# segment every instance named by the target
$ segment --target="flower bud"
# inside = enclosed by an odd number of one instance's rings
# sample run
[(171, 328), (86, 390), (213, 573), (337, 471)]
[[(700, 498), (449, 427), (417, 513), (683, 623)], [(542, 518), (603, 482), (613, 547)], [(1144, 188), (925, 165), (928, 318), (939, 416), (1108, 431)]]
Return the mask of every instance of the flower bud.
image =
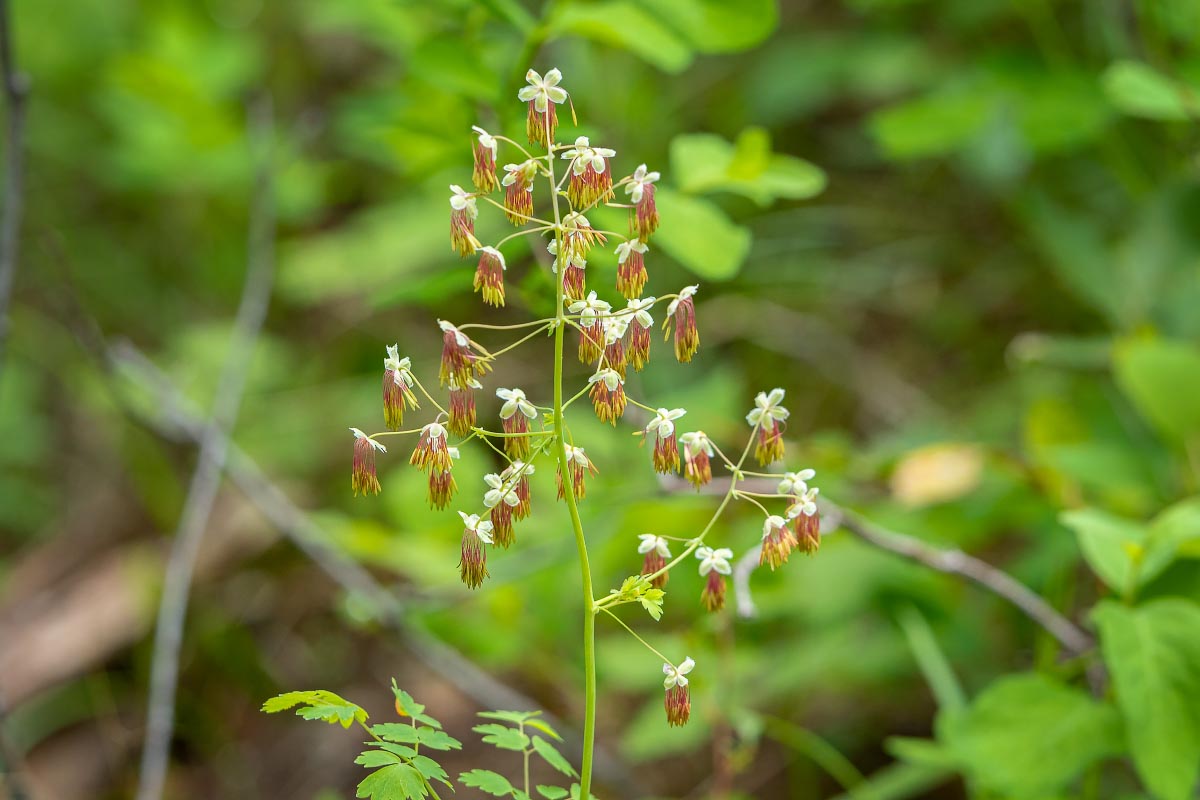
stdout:
[(465, 386), (460, 386), (452, 379), (448, 382), (449, 396), (449, 416), (446, 427), (453, 434), (460, 437), (468, 436), (477, 421), (477, 412), (474, 394), (474, 390), (482, 387), (478, 381), (471, 377)]
[(411, 363), (409, 358), (399, 358), (397, 344), (386, 347), (387, 355), (384, 361), (385, 368), (382, 385), (385, 424), (388, 430), (395, 431), (402, 427), (403, 413), (406, 407), (414, 409), (420, 407), (412, 390), (414, 380), (411, 371)]
[(474, 279), (474, 291), (481, 292), (483, 301), (487, 304), (496, 307), (503, 307), (505, 303), (504, 274), (506, 267), (504, 255), (498, 250), (490, 246), (479, 248), (480, 257)]
[(452, 195), (450, 199), (451, 213), (451, 241), (452, 249), (462, 257), (466, 257), (475, 251), (480, 245), (474, 234), (474, 224), (477, 214), (476, 200), (457, 185), (451, 185)]
[(648, 249), (644, 242), (635, 239), (618, 244), (616, 251), (618, 262), (616, 288), (628, 301), (640, 297), (648, 277), (644, 262), (644, 254)]
[(693, 297), (698, 287), (694, 285), (683, 288), (677, 297), (668, 306), (666, 319), (663, 327), (669, 338), (671, 324), (674, 323), (674, 349), (677, 360), (682, 363), (690, 362), (699, 347), (699, 337), (696, 321)]
[(377, 494), (382, 490), (376, 474), (375, 454), (376, 450), (386, 453), (386, 447), (368, 436), (358, 428), (350, 428), (355, 438), (352, 465), (352, 489), (354, 496), (370, 493)]
[(473, 172), (472, 177), (474, 185), (480, 192), (487, 193), (494, 191), (497, 185), (496, 170), (496, 157), (498, 149), (498, 141), (481, 127), (473, 126), (472, 130), (478, 134), (477, 138), (473, 145)]

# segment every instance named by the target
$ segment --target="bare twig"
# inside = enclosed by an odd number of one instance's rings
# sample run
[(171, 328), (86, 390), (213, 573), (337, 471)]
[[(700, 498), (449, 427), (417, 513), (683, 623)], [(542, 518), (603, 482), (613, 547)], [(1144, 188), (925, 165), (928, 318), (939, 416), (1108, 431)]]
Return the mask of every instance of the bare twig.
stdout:
[(17, 70), (8, 0), (0, 0), (0, 69), (7, 112), (7, 132), (4, 155), (5, 165), (5, 178), (3, 190), (3, 218), (0, 222), (0, 376), (2, 374), (9, 324), (9, 308), (13, 284), (19, 257), (19, 241), (24, 202), (24, 167), (25, 103), (28, 93), (28, 79)]
[(195, 564), (219, 486), (230, 443), (223, 432), (232, 426), (240, 406), (250, 360), (267, 312), (273, 282), (275, 223), (271, 169), (271, 109), (269, 99), (264, 97), (252, 108), (255, 150), (259, 161), (249, 227), (247, 273), (227, 357), (217, 387), (209, 426), (200, 442), (198, 458), (166, 568), (156, 628), (146, 727), (137, 800), (158, 800), (162, 795), (169, 758), (180, 650), (190, 588)]
[[(888, 530), (842, 507), (823, 499), (820, 504), (822, 511), (821, 536), (839, 528), (872, 546), (921, 564), (942, 573), (963, 577), (1007, 601), (1053, 636), (1072, 656), (1081, 654), (1094, 649), (1094, 639), (1085, 631), (1056, 610), (1040, 596), (1004, 571), (960, 550), (936, 548), (908, 535)], [(756, 549), (738, 561), (734, 569), (733, 582), (738, 613), (744, 617), (753, 617), (756, 611), (749, 587), (749, 577), (758, 566)], [(742, 485), (748, 491), (773, 492), (775, 484), (769, 481), (749, 480)], [(671, 491), (693, 491), (692, 487), (680, 478), (664, 480), (663, 485)]]
[[(499, 681), (451, 647), (410, 622), (411, 608), (377, 581), (366, 569), (326, 544), (332, 538), (263, 473), (256, 463), (234, 443), (229, 441), (225, 469), (227, 476), (277, 529), (285, 535), (350, 595), (362, 600), (371, 608), (375, 617), (402, 634), (402, 644), (416, 655), (427, 667), (455, 685), (476, 702), (488, 708), (537, 709), (537, 702)], [(117, 344), (106, 352), (111, 364), (155, 396), (157, 417), (143, 419), (162, 436), (199, 444), (213, 429), (148, 358), (128, 344)], [(620, 796), (640, 796), (639, 788), (630, 781), (629, 772), (610, 752), (596, 748), (596, 772), (604, 782), (618, 789)], [(546, 721), (563, 731), (566, 738), (579, 745), (579, 737), (572, 734), (571, 729), (547, 713)]]

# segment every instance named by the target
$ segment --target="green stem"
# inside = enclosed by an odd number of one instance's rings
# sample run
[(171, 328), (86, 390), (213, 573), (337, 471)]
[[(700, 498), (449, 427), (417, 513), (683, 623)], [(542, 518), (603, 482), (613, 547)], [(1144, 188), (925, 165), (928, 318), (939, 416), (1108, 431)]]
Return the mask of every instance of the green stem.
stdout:
[[(556, 312), (554, 374), (554, 400), (553, 411), (558, 467), (563, 478), (564, 494), (572, 524), (579, 556), (584, 604), (583, 638), (585, 670), (585, 707), (584, 736), (580, 775), (580, 797), (586, 800), (589, 796), (595, 735), (596, 695), (595, 632), (595, 613), (592, 580), (586, 543), (573, 486), (566, 450), (563, 392), (564, 333), (566, 328), (563, 299), (563, 284), (561, 276), (556, 276)], [(556, 240), (559, 251), (563, 252), (560, 206), (557, 192), (552, 192)], [(547, 113), (546, 126), (547, 150), (552, 154), (549, 120)], [(553, 156), (548, 159), (550, 173), (549, 184), (555, 186)]]

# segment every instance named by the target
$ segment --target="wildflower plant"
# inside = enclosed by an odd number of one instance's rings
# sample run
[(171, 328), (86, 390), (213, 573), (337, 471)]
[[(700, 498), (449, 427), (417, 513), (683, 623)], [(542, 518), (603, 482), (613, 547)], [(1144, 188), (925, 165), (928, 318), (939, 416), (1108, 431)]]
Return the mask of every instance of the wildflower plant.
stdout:
[[(565, 504), (578, 552), (584, 605), (585, 719), (578, 793), (583, 798), (590, 792), (596, 711), (595, 619), (602, 613), (623, 627), (662, 661), (665, 715), (670, 726), (686, 725), (691, 713), (689, 674), (697, 666), (691, 657), (668, 658), (639, 636), (616, 612), (622, 606), (640, 607), (659, 620), (671, 570), (694, 563), (706, 582), (698, 602), (710, 612), (722, 611), (734, 553), (710, 540), (719, 517), (737, 500), (761, 508), (765, 521), (755, 557), (775, 570), (797, 549), (812, 555), (819, 545), (819, 523), (811, 470), (785, 473), (775, 494), (752, 493), (738, 487), (749, 477), (781, 479), (746, 467), (752, 452), (761, 468), (783, 459), (787, 411), (782, 387), (759, 393), (746, 419), (750, 431), (740, 456), (731, 459), (701, 430), (683, 430), (686, 409), (655, 408), (628, 393), (628, 368), (641, 372), (650, 364), (656, 313), (677, 362), (690, 363), (701, 345), (695, 303), (699, 285), (685, 286), (676, 292), (643, 296), (653, 274), (653, 236), (660, 223), (654, 188), (661, 175), (642, 164), (618, 179), (618, 153), (579, 135), (570, 145), (557, 142), (557, 106), (571, 101), (557, 68), (542, 74), (530, 70), (517, 97), (528, 106), (526, 137), (533, 150), (506, 136), (473, 127), (472, 192), (453, 184), (449, 200), (451, 250), (475, 263), (474, 288), (487, 306), (505, 305), (506, 245), (519, 237), (541, 237), (553, 260), (550, 270), (555, 287), (554, 315), (513, 325), (437, 321), (444, 335), (437, 389), (426, 386), (412, 360), (390, 345), (384, 364), (384, 431), (368, 435), (354, 428), (354, 493), (379, 493), (374, 456), (387, 453), (379, 439), (415, 437), (409, 463), (427, 474), (429, 503), (438, 510), (456, 505), (462, 526), (446, 525), (461, 537), (460, 577), (471, 590), (487, 582), (489, 550), (515, 546), (518, 523), (533, 513), (528, 477), (545, 462), (554, 464), (559, 499)], [(595, 596), (579, 503), (585, 499), (587, 479), (599, 469), (566, 424), (567, 413), (586, 395), (598, 420), (616, 426), (631, 405), (639, 410), (640, 435), (649, 452), (647, 469), (698, 490), (714, 481), (714, 466), (724, 469), (729, 484), (707, 524), (698, 531), (658, 531), (641, 534), (634, 550), (643, 557), (639, 570), (605, 596)], [(516, 349), (544, 334), (554, 337), (552, 397), (539, 399), (514, 386), (485, 387), (488, 374)], [(486, 476), (483, 489), (461, 496), (452, 473), (460, 448), (475, 439), (492, 449), (507, 466)], [(478, 213), (490, 205), (518, 229), (494, 243), (482, 244), (474, 234)], [(628, 231), (596, 229), (586, 215), (599, 205), (628, 211)], [(371, 763), (394, 757), (420, 771), (414, 742), (400, 741), (405, 750), (376, 745), (391, 755), (369, 756)], [(586, 368), (574, 393), (567, 396), (568, 339), (575, 338), (575, 356)], [(475, 394), (493, 391), (499, 402), (498, 423), (481, 421)], [(588, 267), (590, 253), (614, 244), (615, 276)], [(494, 742), (524, 740), (524, 725), (537, 726), (532, 719), (512, 720), (518, 733), (488, 730)], [(507, 334), (519, 337), (492, 350), (476, 337)], [(401, 428), (405, 413), (425, 412), (426, 420), (408, 429)], [(425, 797), (433, 788), (427, 779), (402, 796)], [(472, 778), (469, 787), (501, 786), (494, 779)]]

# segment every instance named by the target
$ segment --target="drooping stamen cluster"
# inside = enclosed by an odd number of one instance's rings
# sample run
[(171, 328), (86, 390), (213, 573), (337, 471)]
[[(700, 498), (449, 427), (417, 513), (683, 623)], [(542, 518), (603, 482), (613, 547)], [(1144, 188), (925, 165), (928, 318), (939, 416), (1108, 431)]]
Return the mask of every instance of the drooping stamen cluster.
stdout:
[(665, 587), (670, 577), (669, 571), (665, 570), (667, 559), (671, 557), (668, 542), (665, 538), (654, 534), (640, 534), (638, 552), (645, 555), (641, 571), (642, 576), (653, 576), (652, 585), (657, 588), (661, 589)]
[(600, 316), (607, 315), (611, 310), (610, 303), (598, 299), (595, 292), (589, 292), (587, 298), (572, 302), (568, 307), (570, 313), (579, 315), (577, 322), (580, 328), (580, 339), (578, 351), (579, 360), (585, 364), (590, 364), (598, 360), (605, 345), (605, 330)]
[(459, 512), (464, 524), (461, 545), (461, 552), (459, 565), (461, 581), (471, 589), (478, 588), (489, 574), (486, 565), (486, 552), (482, 544), (493, 544), (492, 523), (473, 514), (469, 515), (461, 511)]
[(531, 512), (531, 493), (528, 478), (535, 470), (534, 465), (520, 460), (515, 460), (501, 472), (501, 476), (504, 481), (511, 484), (519, 502), (513, 509), (513, 515), (515, 519), (520, 520), (527, 518)]
[(519, 388), (509, 389), (501, 388), (496, 391), (497, 396), (505, 401), (500, 410), (500, 415), (504, 432), (511, 435), (504, 438), (504, 449), (509, 456), (515, 459), (528, 459), (530, 451), (529, 426), (529, 421), (537, 416), (537, 408), (527, 400), (525, 393)]
[(668, 723), (672, 726), (681, 726), (687, 723), (690, 717), (690, 692), (686, 675), (691, 672), (695, 664), (694, 660), (688, 657), (677, 667), (668, 663), (663, 665), (663, 671), (665, 676), (663, 684), (666, 691), (664, 705)]
[(659, 224), (659, 218), (654, 199), (655, 188), (653, 184), (661, 177), (657, 171), (647, 171), (647, 166), (643, 163), (635, 171), (625, 189), (635, 207), (634, 212), (634, 227), (640, 240), (645, 241), (654, 233)]
[(412, 390), (414, 379), (411, 370), (411, 362), (408, 357), (398, 358), (398, 344), (386, 347), (387, 355), (384, 361), (384, 371), (382, 387), (385, 423), (388, 430), (397, 431), (402, 427), (404, 408), (416, 409), (420, 406)]
[(557, 69), (550, 69), (544, 77), (531, 68), (526, 74), (526, 80), (530, 85), (519, 89), (518, 98), (522, 101), (528, 103), (527, 134), (530, 143), (546, 147), (554, 140), (557, 124), (557, 118), (554, 104), (562, 104), (567, 98), (567, 92), (558, 85), (562, 78), (561, 72)]
[(629, 323), (629, 316), (614, 316), (602, 319), (605, 346), (603, 353), (603, 365), (614, 370), (624, 379), (626, 375), (626, 354), (622, 339)]
[[(427, 499), (432, 509), (443, 510), (449, 506), (452, 499), (458, 488), (453, 476), (452, 470), (441, 471), (435, 468), (430, 471), (428, 479)], [(452, 461), (461, 457), (458, 447), (448, 447), (447, 451)]]
[[(586, 498), (586, 477), (588, 473), (597, 474), (598, 470), (586, 455), (584, 448), (569, 445), (565, 445), (566, 457), (574, 497), (578, 500)], [(565, 489), (561, 466), (556, 473), (557, 497), (562, 500), (565, 495)]]
[(439, 325), (443, 332), (443, 347), (439, 375), (439, 381), (442, 386), (448, 386), (452, 380), (459, 386), (467, 386), (471, 379), (484, 375), (490, 368), (487, 362), (476, 355), (471, 349), (469, 338), (450, 323), (444, 320), (439, 320)]
[(683, 408), (670, 409), (658, 408), (655, 416), (647, 424), (644, 430), (644, 435), (655, 434), (655, 441), (653, 455), (653, 463), (655, 471), (661, 474), (668, 474), (679, 470), (679, 452), (674, 420), (679, 419), (687, 413)]
[(757, 435), (755, 454), (760, 465), (767, 465), (781, 459), (784, 454), (784, 443), (782, 437), (782, 427), (780, 423), (788, 418), (790, 412), (780, 404), (786, 395), (782, 388), (775, 388), (769, 393), (759, 392), (755, 400), (756, 407), (747, 414), (746, 419), (749, 425), (756, 427)]
[(707, 576), (706, 584), (701, 595), (702, 604), (710, 612), (720, 611), (724, 606), (726, 593), (726, 582), (724, 576), (731, 574), (732, 570), (729, 559), (733, 557), (732, 550), (725, 548), (713, 549), (705, 546), (697, 547), (694, 556), (701, 561), (698, 568), (700, 576)]
[(592, 385), (588, 395), (592, 401), (598, 419), (602, 422), (610, 422), (615, 426), (617, 421), (624, 413), (627, 403), (627, 399), (624, 389), (624, 378), (614, 369), (608, 368), (600, 371), (590, 377), (588, 382)]
[(504, 164), (505, 175), (501, 182), (505, 189), (504, 205), (506, 216), (513, 225), (520, 226), (527, 222), (533, 214), (533, 187), (538, 169), (537, 162), (531, 159), (518, 164)]
[(575, 208), (584, 208), (612, 196), (612, 175), (606, 160), (617, 155), (613, 149), (592, 147), (588, 137), (581, 136), (576, 139), (574, 147), (563, 152), (560, 158), (573, 160), (570, 166), (571, 174), (567, 188), (567, 197)]
[(480, 192), (489, 193), (497, 187), (496, 168), (496, 158), (498, 150), (498, 141), (480, 126), (471, 127), (478, 135), (473, 147), (473, 170), (472, 179), (475, 186)]
[(603, 244), (608, 240), (604, 233), (594, 230), (587, 218), (578, 212), (570, 212), (564, 216), (561, 222), (561, 233), (564, 250), (578, 258), (585, 259), (590, 249), (598, 243)]
[(360, 428), (349, 428), (355, 437), (352, 466), (352, 489), (354, 496), (367, 493), (378, 494), (381, 489), (376, 472), (375, 451), (386, 452), (386, 447), (368, 436)]
[(469, 378), (465, 386), (460, 386), (452, 377), (448, 383), (449, 397), (449, 417), (446, 426), (450, 432), (457, 436), (462, 437), (469, 435), (477, 420), (477, 413), (474, 390), (483, 388), (481, 384), (473, 378)]
[(796, 541), (788, 527), (787, 520), (776, 515), (771, 515), (764, 521), (763, 534), (760, 555), (760, 566), (767, 565), (773, 571), (787, 561)]
[(548, 252), (555, 256), (552, 266), (552, 270), (555, 274), (559, 273), (560, 263), (564, 260), (568, 262), (566, 267), (562, 274), (564, 297), (573, 301), (582, 300), (586, 289), (586, 273), (587, 261), (573, 253), (567, 259), (560, 259), (558, 253), (558, 240), (551, 240), (547, 246)]
[(490, 520), (493, 526), (493, 536), (496, 544), (507, 549), (515, 540), (512, 522), (515, 508), (521, 503), (511, 482), (506, 481), (500, 474), (490, 473), (483, 477), (488, 488), (484, 496), (484, 504), (490, 511)]
[(484, 303), (497, 307), (502, 307), (505, 303), (504, 274), (506, 267), (505, 259), (502, 253), (494, 247), (486, 246), (479, 249), (480, 258), (474, 278), (474, 291), (481, 292)]
[(684, 476), (697, 490), (702, 486), (708, 484), (712, 478), (711, 463), (710, 459), (714, 454), (712, 443), (703, 431), (693, 431), (682, 434), (678, 439), (683, 446)]
[(428, 471), (428, 500), (431, 506), (440, 510), (448, 506), (457, 489), (452, 473), (452, 461), (459, 456), (457, 448), (449, 447), (447, 443), (447, 430), (441, 423), (435, 422), (422, 427), (417, 444), (410, 458), (410, 463), (423, 471)]
[(474, 223), (478, 213), (475, 198), (466, 192), (458, 185), (450, 185), (452, 193), (449, 201), (452, 210), (451, 215), (451, 227), (450, 232), (452, 249), (462, 257), (467, 257), (481, 245), (474, 235)]
[(786, 473), (778, 488), (778, 493), (792, 496), (795, 502), (787, 509), (787, 519), (792, 522), (798, 549), (809, 555), (814, 554), (820, 547), (820, 519), (816, 499), (820, 489), (816, 487), (809, 487), (806, 482), (815, 476), (815, 471), (808, 469), (793, 473)]
[(635, 299), (641, 295), (648, 276), (644, 261), (644, 255), (648, 250), (647, 244), (635, 238), (627, 241), (619, 243), (616, 248), (616, 253), (618, 261), (616, 285), (617, 290), (627, 299)]
[(674, 349), (677, 360), (682, 363), (690, 362), (699, 347), (699, 335), (696, 323), (695, 310), (693, 298), (699, 285), (692, 285), (683, 288), (675, 299), (668, 305), (667, 314), (663, 327), (669, 338), (671, 325), (674, 321)]
[(627, 301), (627, 312), (630, 316), (629, 329), (629, 343), (626, 351), (628, 363), (632, 365), (636, 371), (641, 372), (650, 359), (651, 330), (653, 326), (653, 320), (648, 309), (652, 307), (656, 299), (655, 297), (646, 298)]

